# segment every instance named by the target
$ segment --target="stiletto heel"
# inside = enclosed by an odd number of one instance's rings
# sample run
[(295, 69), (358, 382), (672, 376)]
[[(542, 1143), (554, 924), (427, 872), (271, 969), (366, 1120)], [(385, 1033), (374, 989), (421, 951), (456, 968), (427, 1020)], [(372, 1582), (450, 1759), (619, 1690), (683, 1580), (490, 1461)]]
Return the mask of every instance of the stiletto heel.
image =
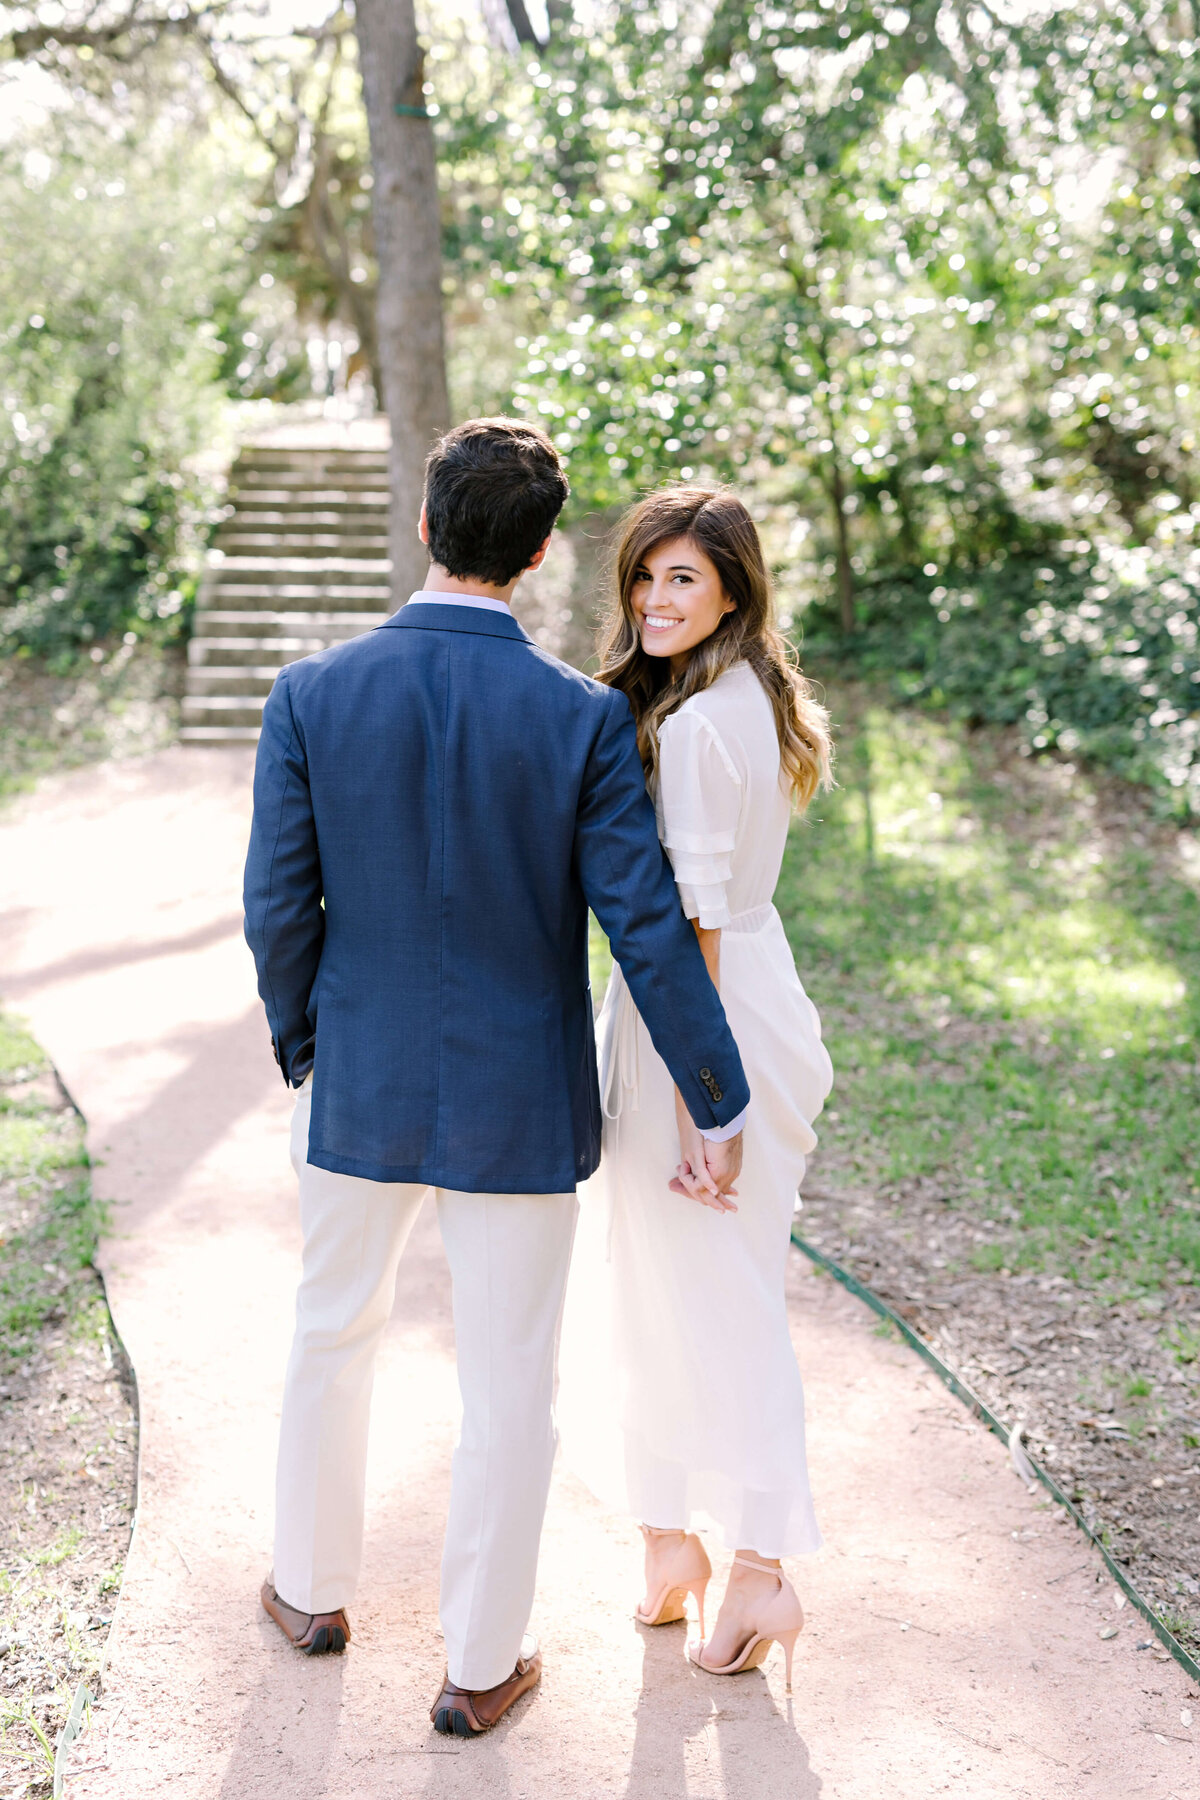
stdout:
[(705, 1639), (688, 1641), (687, 1652), (690, 1661), (705, 1672), (720, 1675), (731, 1675), (761, 1666), (773, 1642), (780, 1642), (785, 1654), (787, 1692), (791, 1692), (792, 1659), (796, 1640), (804, 1624), (803, 1610), (796, 1592), (781, 1570), (767, 1570), (763, 1564), (735, 1556), (735, 1564), (776, 1574), (780, 1588), (759, 1610), (749, 1635), (735, 1657), (724, 1666), (713, 1666), (703, 1660)]
[(780, 1632), (778, 1639), (783, 1648), (785, 1656), (786, 1684), (786, 1693), (791, 1696), (792, 1690), (792, 1668), (793, 1656), (796, 1640), (799, 1634), (798, 1630)]
[[(685, 1598), (689, 1591), (695, 1596), (703, 1632), (704, 1595), (712, 1572), (708, 1557), (699, 1539), (693, 1534), (685, 1534), (666, 1566), (657, 1591), (650, 1597), (650, 1605), (636, 1607), (635, 1618), (640, 1625), (654, 1626), (678, 1622), (686, 1618)], [(653, 1532), (643, 1525), (643, 1534), (648, 1541)]]

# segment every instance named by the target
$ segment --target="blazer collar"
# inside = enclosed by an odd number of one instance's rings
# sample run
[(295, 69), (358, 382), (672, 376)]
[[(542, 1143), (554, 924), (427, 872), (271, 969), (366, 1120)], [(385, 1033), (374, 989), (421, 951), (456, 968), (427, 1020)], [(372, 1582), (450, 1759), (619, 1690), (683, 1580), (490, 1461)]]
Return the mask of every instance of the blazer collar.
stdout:
[(456, 632), (532, 642), (515, 617), (476, 607), (441, 605), (431, 602), (411, 607), (406, 603), (379, 628), (419, 629)]

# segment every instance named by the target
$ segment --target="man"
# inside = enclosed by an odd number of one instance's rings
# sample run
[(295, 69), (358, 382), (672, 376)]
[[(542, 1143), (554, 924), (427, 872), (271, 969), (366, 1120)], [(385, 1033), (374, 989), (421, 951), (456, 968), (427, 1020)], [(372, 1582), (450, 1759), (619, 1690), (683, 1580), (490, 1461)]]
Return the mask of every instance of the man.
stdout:
[(540, 566), (569, 487), (553, 445), (535, 425), (495, 418), (454, 429), (430, 453), (420, 530), (432, 558), (426, 588), (376, 631), (285, 668), (264, 707), (245, 894), (247, 932), (283, 1078), (300, 1090), (292, 1133), (305, 1252), (279, 1444), (275, 1564), (262, 1603), (292, 1642), (309, 1654), (344, 1649), (361, 1552), (369, 1401), (375, 1354), (391, 1308), (397, 1264), (426, 1191), (433, 1188), (450, 1269), (463, 1420), (454, 1458), (440, 1597), (448, 1676), (431, 1713), (437, 1730), (466, 1736), (488, 1728), (541, 1676), (538, 1649), (526, 1635), (555, 1441), (551, 1413), (554, 1341), (573, 1235), (576, 1185), (598, 1165), (601, 1126), (587, 969), (587, 906), (605, 928), (640, 1011), (706, 1142), (704, 1180), (714, 1194), (729, 1190), (741, 1161), (740, 1119), (749, 1097), (737, 1051), (659, 843), (626, 698), (547, 656), (523, 633), (508, 604), (520, 574)]

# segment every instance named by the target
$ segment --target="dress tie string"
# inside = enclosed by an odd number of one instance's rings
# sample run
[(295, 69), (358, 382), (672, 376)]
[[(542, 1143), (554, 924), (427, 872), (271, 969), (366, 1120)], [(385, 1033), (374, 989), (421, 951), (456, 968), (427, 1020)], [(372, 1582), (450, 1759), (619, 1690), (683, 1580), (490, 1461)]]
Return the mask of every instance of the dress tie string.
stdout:
[(610, 1144), (613, 1165), (608, 1178), (601, 1185), (604, 1196), (603, 1242), (605, 1263), (611, 1263), (613, 1234), (617, 1207), (619, 1203), (617, 1170), (620, 1166), (618, 1147), (621, 1116), (628, 1098), (631, 1110), (639, 1110), (640, 1063), (638, 1037), (639, 1016), (619, 966), (614, 965), (599, 1021), (598, 1042), (599, 1081), (602, 1111)]
[(638, 1110), (640, 1071), (638, 1039), (638, 1014), (619, 966), (614, 966), (601, 1017), (603, 1032), (599, 1047), (601, 1100), (604, 1118), (614, 1121), (618, 1119), (629, 1095), (632, 1110)]

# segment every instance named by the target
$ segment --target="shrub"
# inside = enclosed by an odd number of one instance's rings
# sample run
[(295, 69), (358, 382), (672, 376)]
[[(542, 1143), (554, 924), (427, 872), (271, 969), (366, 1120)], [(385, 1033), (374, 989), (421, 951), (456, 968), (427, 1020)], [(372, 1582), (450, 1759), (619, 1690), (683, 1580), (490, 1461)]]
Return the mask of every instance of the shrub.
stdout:
[(1156, 791), (1164, 811), (1183, 818), (1200, 812), (1200, 551), (1103, 545), (1083, 556), (1008, 561), (984, 571), (882, 580), (862, 590), (859, 634), (840, 640), (825, 609), (810, 613), (805, 652), (808, 660), (835, 660), (887, 678), (901, 697), (947, 709), (957, 717), (1018, 725), (1031, 751), (1057, 750), (1090, 759)]
[(85, 114), (48, 119), (34, 149), (19, 135), (0, 146), (0, 210), (6, 239), (22, 252), (0, 263), (0, 646), (40, 654), (65, 669), (83, 645), (117, 635), (171, 637), (184, 628), (213, 512), (228, 423), (231, 341), (260, 341), (243, 309), (256, 277), (245, 248), (250, 186), (224, 165), (222, 145), (191, 131), (176, 116), (91, 119)]

